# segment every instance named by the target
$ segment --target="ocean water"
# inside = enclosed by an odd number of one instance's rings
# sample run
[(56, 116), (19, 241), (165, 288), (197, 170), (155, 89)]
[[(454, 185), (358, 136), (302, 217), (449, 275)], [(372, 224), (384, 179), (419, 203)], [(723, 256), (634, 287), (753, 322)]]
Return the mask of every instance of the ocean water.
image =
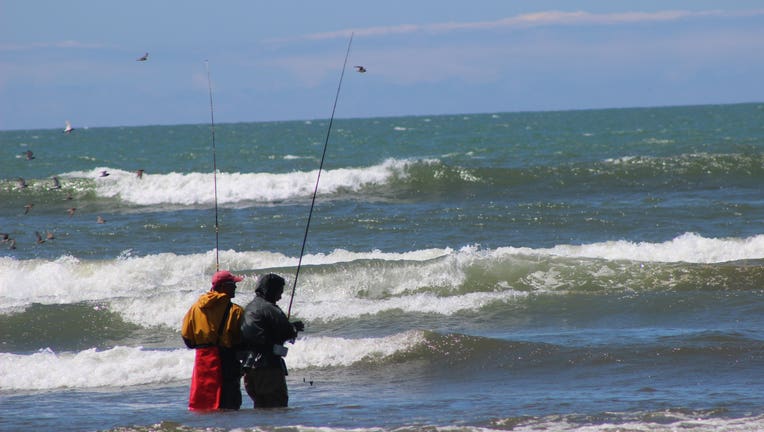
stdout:
[[(185, 348), (178, 332), (184, 312), (208, 286), (216, 264), (246, 276), (233, 300), (243, 306), (252, 298), (257, 275), (277, 271), (292, 286), (329, 121), (216, 124), (214, 154), (209, 124), (77, 129), (67, 136), (60, 130), (0, 131), (0, 231), (16, 242), (0, 241), (0, 430), (115, 431), (492, 431), (759, 431), (764, 427), (764, 104), (705, 106), (334, 120), (291, 315), (306, 322), (307, 331), (288, 347), (290, 408), (254, 411), (245, 392), (241, 411), (200, 414), (186, 410), (194, 352)], [(219, 235), (216, 242), (214, 180), (217, 184)]]

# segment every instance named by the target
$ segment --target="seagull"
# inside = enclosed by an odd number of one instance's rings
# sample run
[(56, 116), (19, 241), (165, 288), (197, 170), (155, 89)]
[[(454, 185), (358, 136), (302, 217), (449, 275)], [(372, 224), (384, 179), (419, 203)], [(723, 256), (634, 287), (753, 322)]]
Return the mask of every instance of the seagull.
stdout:
[(66, 126), (63, 132), (66, 134), (70, 134), (71, 132), (75, 130), (71, 125), (71, 124), (67, 119), (66, 121)]
[(27, 160), (31, 160), (36, 158), (33, 156), (33, 152), (29, 150), (27, 150), (24, 154)]
[(27, 188), (28, 185), (24, 179), (25, 178), (19, 177), (17, 180), (18, 188), (21, 189)]
[(361, 73), (365, 73), (367, 71), (365, 67), (363, 66), (353, 66), (356, 68), (357, 72)]
[(28, 214), (28, 213), (34, 205), (35, 204), (29, 203), (24, 206), (25, 211), (24, 212), (25, 215)]
[(45, 240), (43, 240), (41, 234), (40, 235), (39, 231), (35, 231), (36, 239), (37, 237), (36, 242), (37, 244), (41, 244), (45, 242)]
[(147, 61), (148, 59), (149, 54), (147, 53), (144, 54), (144, 55), (136, 59), (136, 61)]
[(76, 208), (74, 207), (70, 208), (67, 211), (70, 217), (73, 216), (76, 210)]
[(101, 216), (98, 216), (97, 218), (97, 222), (98, 224), (102, 224), (105, 223), (105, 219)]
[(52, 177), (53, 183), (53, 188), (56, 189), (60, 189), (61, 187), (60, 182), (57, 176), (53, 176), (55, 177)]

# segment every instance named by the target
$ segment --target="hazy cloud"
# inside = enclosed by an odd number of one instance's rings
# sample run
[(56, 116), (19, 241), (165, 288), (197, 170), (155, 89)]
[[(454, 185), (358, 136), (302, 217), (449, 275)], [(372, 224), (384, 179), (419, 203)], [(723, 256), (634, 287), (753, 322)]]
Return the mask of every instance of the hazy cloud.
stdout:
[(352, 32), (355, 36), (377, 37), (382, 36), (407, 34), (419, 32), (426, 33), (444, 33), (462, 30), (481, 30), (521, 28), (562, 25), (609, 25), (675, 21), (687, 19), (712, 17), (721, 18), (753, 17), (764, 15), (764, 9), (756, 10), (727, 11), (717, 10), (698, 11), (676, 10), (645, 12), (595, 13), (581, 11), (568, 12), (562, 11), (548, 11), (525, 14), (489, 21), (467, 22), (449, 22), (419, 25), (413, 24), (346, 29), (330, 32), (314, 33), (287, 39), (270, 40), (269, 42), (283, 42), (305, 40), (324, 40), (349, 37)]
[(64, 40), (60, 41), (39, 42), (27, 43), (0, 43), (0, 51), (26, 51), (40, 49), (56, 48), (63, 49), (91, 49), (104, 48), (105, 44), (81, 42), (73, 40)]

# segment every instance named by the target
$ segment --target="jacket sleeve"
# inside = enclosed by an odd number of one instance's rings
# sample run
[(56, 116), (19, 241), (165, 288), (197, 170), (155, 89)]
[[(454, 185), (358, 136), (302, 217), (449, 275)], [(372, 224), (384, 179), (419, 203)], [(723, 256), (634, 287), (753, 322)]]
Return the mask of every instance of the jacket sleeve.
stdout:
[(297, 332), (292, 324), (288, 320), (285, 314), (279, 309), (275, 309), (276, 316), (275, 321), (277, 324), (276, 332), (277, 334), (276, 339), (278, 344), (282, 344), (289, 340), (293, 339), (297, 337)]
[(195, 333), (194, 322), (194, 306), (187, 311), (184, 317), (182, 322), (181, 335), (183, 340), (185, 344), (188, 348), (195, 348), (197, 344), (194, 337)]
[(266, 304), (261, 304), (257, 307), (247, 307), (245, 310), (241, 328), (242, 332), (242, 341), (244, 346), (250, 349), (262, 352), (270, 352), (274, 344), (282, 344), (286, 341), (296, 337), (297, 333), (282, 311), (274, 305)]

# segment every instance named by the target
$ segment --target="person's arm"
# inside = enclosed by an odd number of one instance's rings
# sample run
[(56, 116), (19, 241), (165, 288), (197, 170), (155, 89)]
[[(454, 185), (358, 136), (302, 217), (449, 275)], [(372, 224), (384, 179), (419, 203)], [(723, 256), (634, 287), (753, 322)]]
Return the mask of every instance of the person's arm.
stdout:
[(273, 312), (274, 328), (276, 334), (274, 335), (277, 343), (282, 344), (286, 341), (296, 339), (298, 332), (298, 326), (304, 329), (302, 322), (290, 323), (285, 314), (279, 308), (275, 308)]
[(193, 319), (194, 311), (194, 306), (187, 311), (187, 312), (183, 319), (181, 331), (181, 335), (183, 340), (185, 344), (188, 348), (196, 348), (195, 334), (194, 317)]

